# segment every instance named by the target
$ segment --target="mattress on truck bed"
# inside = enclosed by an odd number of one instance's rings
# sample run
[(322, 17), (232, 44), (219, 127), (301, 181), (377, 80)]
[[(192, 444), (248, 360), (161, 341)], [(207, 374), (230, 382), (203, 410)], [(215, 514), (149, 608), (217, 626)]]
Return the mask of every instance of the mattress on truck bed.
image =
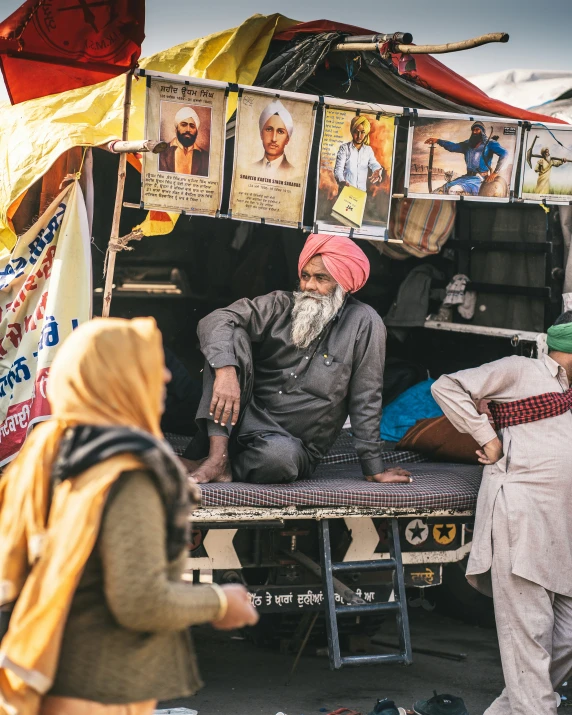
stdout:
[[(354, 507), (412, 514), (436, 512), (465, 513), (474, 511), (483, 468), (475, 465), (429, 462), (427, 458), (415, 452), (388, 448), (382, 455), (387, 465), (398, 464), (411, 472), (414, 482), (407, 485), (373, 483), (364, 480), (351, 436), (344, 431), (311, 477), (288, 484), (264, 484), (234, 483), (201, 485), (203, 508), (232, 507), (264, 507), (268, 508), (301, 507)], [(177, 453), (182, 454), (188, 442), (188, 437), (168, 434), (167, 438)]]

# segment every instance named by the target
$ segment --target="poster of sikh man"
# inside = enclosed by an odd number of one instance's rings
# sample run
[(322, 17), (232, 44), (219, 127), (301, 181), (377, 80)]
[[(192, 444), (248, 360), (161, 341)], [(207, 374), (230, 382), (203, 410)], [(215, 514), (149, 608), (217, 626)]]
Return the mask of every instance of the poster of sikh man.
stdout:
[(389, 217), (392, 169), (395, 137), (394, 108), (365, 104), (359, 108), (330, 106), (326, 107), (320, 150), (318, 183), (315, 220), (320, 230), (341, 233), (345, 233), (353, 229), (354, 234), (372, 239), (384, 239)]
[[(211, 109), (207, 107), (191, 106), (183, 106), (175, 113), (172, 129), (175, 135), (171, 140), (169, 136), (164, 136), (163, 126), (165, 122), (161, 121), (161, 140), (169, 142), (169, 148), (159, 154), (159, 171), (207, 177), (209, 173), (210, 120), (208, 132), (201, 131), (201, 114), (206, 112), (210, 115)], [(161, 108), (163, 113), (163, 105), (172, 103), (163, 102)]]
[(311, 150), (316, 112), (314, 98), (303, 95), (284, 94), (278, 97), (273, 93), (245, 89), (238, 100), (234, 163), (229, 208), (232, 219), (251, 221), (264, 221), (272, 225), (297, 226), (302, 222), (309, 160)]
[(409, 194), (428, 196), (435, 194), (456, 199), (461, 197), (490, 200), (508, 200), (514, 180), (519, 131), (518, 123), (501, 122), (497, 119), (486, 120), (454, 119), (419, 117), (410, 129), (406, 182)]
[(295, 168), (286, 157), (286, 148), (294, 132), (294, 123), (290, 113), (280, 100), (274, 100), (267, 105), (260, 114), (259, 122), (260, 136), (264, 153), (261, 159), (253, 164), (252, 168), (263, 172), (264, 176), (271, 177), (283, 175)]
[(572, 133), (571, 128), (565, 129), (548, 129), (534, 124), (526, 136), (522, 176), (522, 198), (537, 202), (543, 200), (549, 203), (569, 203), (572, 199)]
[(334, 175), (340, 187), (351, 186), (367, 192), (368, 182), (375, 184), (382, 182), (384, 169), (376, 158), (370, 143), (371, 124), (367, 117), (359, 115), (351, 120), (350, 129), (352, 140), (341, 145), (337, 153), (334, 171)]

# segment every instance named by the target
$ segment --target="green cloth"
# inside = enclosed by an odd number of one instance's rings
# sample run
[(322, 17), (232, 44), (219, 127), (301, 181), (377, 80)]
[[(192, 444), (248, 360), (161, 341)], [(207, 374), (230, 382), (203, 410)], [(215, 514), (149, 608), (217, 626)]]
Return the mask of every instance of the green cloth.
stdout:
[(563, 324), (551, 326), (547, 332), (547, 343), (549, 350), (563, 352), (572, 354), (572, 323), (563, 323)]

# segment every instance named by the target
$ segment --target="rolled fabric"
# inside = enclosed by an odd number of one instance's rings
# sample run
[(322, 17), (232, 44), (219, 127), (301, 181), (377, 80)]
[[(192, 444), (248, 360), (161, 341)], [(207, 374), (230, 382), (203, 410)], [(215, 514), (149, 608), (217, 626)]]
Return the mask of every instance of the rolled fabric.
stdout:
[(321, 255), (325, 266), (328, 271), (345, 292), (354, 293), (361, 289), (369, 279), (370, 267), (368, 258), (355, 242), (348, 238), (343, 236), (323, 234), (311, 234), (306, 241), (299, 258), (298, 271), (300, 277), (303, 268), (314, 256)]
[(193, 119), (198, 130), (200, 127), (200, 120), (197, 113), (193, 108), (187, 106), (180, 109), (175, 116), (175, 125), (177, 125), (182, 121), (191, 118)]
[(259, 119), (259, 128), (261, 133), (266, 123), (271, 116), (278, 115), (282, 120), (288, 133), (289, 138), (291, 138), (294, 130), (293, 120), (291, 114), (281, 102), (280, 100), (273, 100), (262, 112)]
[(357, 127), (362, 126), (365, 132), (365, 138), (363, 143), (369, 146), (370, 142), (369, 135), (371, 131), (371, 125), (370, 121), (364, 115), (359, 115), (352, 118), (350, 125), (350, 131), (352, 134)]
[(552, 350), (572, 354), (572, 323), (563, 323), (558, 325), (554, 325), (549, 328), (547, 332), (547, 344), (549, 349)]

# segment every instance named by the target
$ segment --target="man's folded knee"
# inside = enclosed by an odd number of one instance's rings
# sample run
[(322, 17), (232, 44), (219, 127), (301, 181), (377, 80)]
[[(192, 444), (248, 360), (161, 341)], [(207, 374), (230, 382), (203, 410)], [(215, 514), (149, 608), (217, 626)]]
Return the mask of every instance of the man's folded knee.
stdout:
[(257, 439), (251, 449), (240, 455), (236, 464), (236, 470), (238, 474), (242, 473), (241, 481), (264, 484), (279, 483), (289, 483), (296, 480), (303, 467), (303, 457), (299, 444), (293, 440), (274, 435)]
[(247, 476), (247, 481), (251, 483), (262, 484), (276, 484), (291, 483), (297, 480), (298, 474), (298, 469), (291, 469), (291, 465), (281, 465), (275, 463), (271, 465), (261, 465), (252, 468)]

